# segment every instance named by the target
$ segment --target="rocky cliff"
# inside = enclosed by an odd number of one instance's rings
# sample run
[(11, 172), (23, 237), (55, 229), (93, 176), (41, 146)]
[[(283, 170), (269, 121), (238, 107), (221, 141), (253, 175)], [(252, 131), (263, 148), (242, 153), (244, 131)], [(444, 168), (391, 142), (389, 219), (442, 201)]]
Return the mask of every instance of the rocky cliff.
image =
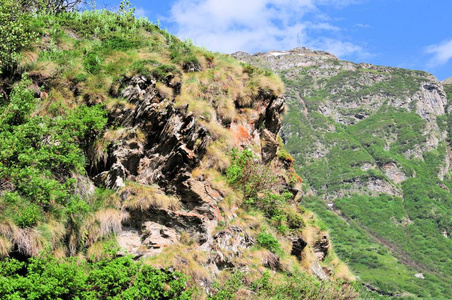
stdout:
[(344, 263), (335, 256), (326, 231), (314, 215), (300, 206), (302, 180), (293, 169), (293, 158), (284, 150), (279, 136), (285, 104), (283, 83), (275, 74), (239, 62), (227, 55), (214, 54), (182, 41), (146, 21), (104, 11), (94, 11), (48, 17), (36, 16), (38, 42), (28, 47), (15, 67), (2, 74), (0, 85), (1, 144), (0, 149), (0, 254), (28, 263), (28, 259), (41, 253), (63, 260), (71, 256), (85, 257), (88, 261), (97, 262), (113, 255), (130, 255), (166, 272), (179, 271), (189, 276), (188, 284), (200, 297), (237, 294), (241, 297), (288, 297), (301, 294), (311, 298), (346, 296), (354, 299), (358, 294), (350, 283), (354, 278)]
[[(275, 51), (251, 55), (241, 52), (234, 54), (241, 61), (277, 71), (286, 85), (286, 100), (290, 109), (283, 122), (282, 137), (291, 155), (296, 159), (295, 166), (306, 180), (310, 188), (303, 201), (325, 219), (331, 230), (335, 244), (342, 258), (347, 260), (364, 282), (386, 293), (402, 295), (408, 293), (423, 297), (444, 296), (450, 281), (450, 258), (443, 261), (439, 257), (448, 256), (451, 241), (449, 237), (451, 211), (450, 126), (450, 106), (443, 85), (433, 76), (424, 72), (342, 61), (330, 54), (305, 48), (297, 48), (290, 51)], [(426, 290), (421, 288), (428, 280), (415, 277), (417, 273), (429, 274), (434, 281), (438, 280), (440, 284), (429, 282), (433, 287)], [(381, 277), (377, 275), (383, 268), (385, 274)]]

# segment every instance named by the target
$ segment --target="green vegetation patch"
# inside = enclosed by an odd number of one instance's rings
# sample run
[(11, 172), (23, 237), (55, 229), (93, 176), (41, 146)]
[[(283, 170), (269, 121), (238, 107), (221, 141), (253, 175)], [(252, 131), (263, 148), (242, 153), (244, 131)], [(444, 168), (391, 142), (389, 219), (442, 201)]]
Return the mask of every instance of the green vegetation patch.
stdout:
[(57, 259), (51, 256), (42, 255), (30, 259), (24, 263), (14, 259), (7, 259), (0, 262), (0, 298), (5, 299), (131, 299), (190, 299), (193, 292), (186, 284), (187, 278), (179, 272), (157, 269), (139, 262), (135, 262), (131, 257), (111, 257), (94, 262), (76, 258)]

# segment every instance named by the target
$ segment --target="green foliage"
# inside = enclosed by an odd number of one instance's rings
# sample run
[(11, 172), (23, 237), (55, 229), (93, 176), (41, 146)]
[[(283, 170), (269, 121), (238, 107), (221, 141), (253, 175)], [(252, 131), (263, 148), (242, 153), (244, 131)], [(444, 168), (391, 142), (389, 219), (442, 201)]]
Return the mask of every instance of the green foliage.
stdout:
[(281, 247), (281, 246), (277, 239), (270, 234), (265, 232), (260, 232), (257, 238), (257, 242), (263, 247), (267, 249), (276, 254), (280, 255), (283, 253)]
[(298, 268), (296, 268), (290, 273), (279, 273), (281, 272), (272, 273), (265, 271), (262, 276), (251, 282), (247, 280), (244, 273), (239, 270), (234, 270), (228, 281), (221, 284), (217, 282), (214, 283), (213, 295), (208, 299), (215, 300), (229, 300), (236, 299), (237, 292), (241, 290), (252, 294), (254, 299), (353, 299), (357, 297), (357, 293), (358, 287), (352, 284), (347, 284), (342, 282), (326, 281), (319, 281), (313, 276), (306, 273)]
[(180, 74), (180, 72), (175, 65), (165, 65), (163, 64), (156, 67), (156, 68), (152, 70), (152, 75), (158, 80), (165, 83), (170, 81), (169, 80), (177, 74)]
[(284, 234), (288, 233), (293, 230), (300, 230), (304, 225), (303, 219), (299, 212), (289, 209), (289, 205), (288, 201), (293, 198), (293, 194), (285, 190), (281, 190), (278, 186), (278, 178), (272, 174), (269, 166), (263, 166), (260, 164), (256, 163), (257, 158), (251, 150), (247, 149), (240, 151), (234, 148), (231, 154), (232, 158), (231, 164), (226, 171), (227, 182), (236, 188), (243, 191), (245, 198), (244, 203), (246, 207), (252, 207), (257, 208), (264, 212), (269, 219), (272, 225), (276, 227), (278, 231)]
[[(442, 235), (443, 231), (450, 232), (452, 202), (450, 174), (446, 174), (443, 181), (438, 178), (447, 153), (446, 145), (441, 144), (429, 153), (424, 150), (427, 144), (427, 123), (416, 112), (415, 102), (405, 109), (392, 107), (389, 102), (382, 98), (380, 107), (376, 112), (350, 108), (338, 109), (352, 125), (341, 124), (317, 112), (322, 103), (337, 103), (351, 108), (350, 104), (371, 95), (385, 95), (389, 99), (404, 99), (415, 94), (426, 79), (422, 72), (388, 68), (387, 73), (377, 69), (359, 69), (355, 72), (342, 70), (330, 78), (313, 75), (317, 71), (309, 67), (297, 72), (293, 70), (286, 71), (283, 78), (288, 87), (289, 98), (289, 110), (285, 118), (286, 147), (296, 160), (294, 164), (305, 181), (320, 198), (303, 197), (302, 205), (317, 212), (330, 232), (336, 254), (348, 264), (361, 280), (388, 292), (407, 293), (427, 298), (442, 298), (451, 284), (451, 240)], [(385, 175), (384, 166), (389, 163), (394, 164), (408, 178), (398, 185)], [(389, 187), (399, 191), (401, 198), (373, 190), (372, 185), (376, 182), (387, 183)], [(438, 119), (438, 125), (450, 134), (449, 117), (445, 116)], [(298, 90), (304, 91), (303, 102), (309, 114), (305, 115), (300, 104)], [(359, 121), (347, 117), (364, 111), (368, 117)], [(365, 79), (378, 74), (380, 81), (369, 84)], [(416, 279), (414, 273), (424, 273), (425, 279)], [(334, 203), (334, 213), (323, 198)], [(422, 157), (414, 155), (422, 151)]]
[(3, 32), (0, 36), (0, 72), (5, 71), (9, 72), (13, 70), (17, 62), (20, 55), (20, 50), (29, 47), (36, 37), (36, 33), (31, 25), (31, 16), (23, 11), (18, 1), (6, 0), (0, 0), (0, 32)]
[[(110, 249), (100, 257), (94, 256), (87, 260), (81, 258), (87, 246), (103, 238), (98, 232), (101, 221), (96, 213), (105, 208), (118, 207), (121, 202), (109, 191), (96, 189), (96, 194), (86, 193), (83, 178), (92, 156), (88, 156), (97, 138), (103, 134), (107, 123), (105, 108), (126, 103), (124, 99), (112, 99), (120, 94), (110, 88), (112, 82), (119, 82), (118, 78), (150, 74), (169, 86), (174, 77), (179, 81), (183, 71), (196, 71), (201, 69), (198, 57), (204, 58), (211, 64), (218, 56), (195, 47), (190, 40), (183, 42), (146, 21), (133, 18), (134, 10), (128, 1), (122, 1), (118, 13), (101, 10), (79, 12), (61, 11), (53, 14), (52, 10), (35, 12), (30, 20), (34, 30), (43, 36), (36, 49), (37, 61), (33, 57), (26, 67), (37, 81), (31, 82), (24, 76), (0, 102), (0, 184), (6, 183), (8, 190), (3, 190), (0, 197), (1, 221), (19, 233), (36, 233), (36, 249), (65, 250), (76, 258), (58, 259), (44, 254), (22, 263), (12, 259), (0, 261), (0, 299), (190, 299), (193, 293), (186, 283), (188, 279), (177, 272), (156, 269), (135, 261), (128, 257), (117, 257), (117, 249)], [(274, 226), (281, 234), (290, 234), (304, 225), (302, 216), (294, 203), (289, 203), (294, 196), (280, 186), (278, 176), (271, 174), (270, 167), (256, 163), (254, 155), (246, 151), (233, 154), (235, 161), (227, 173), (229, 183), (241, 189), (246, 196), (245, 208), (257, 208), (265, 213), (267, 225)], [(284, 298), (288, 292), (302, 294), (324, 284), (310, 276), (308, 287), (301, 293), (300, 283), (292, 291), (291, 277), (282, 271), (283, 282), (273, 286), (269, 271), (254, 282), (248, 282), (243, 275), (236, 271), (227, 283), (218, 284), (213, 296), (219, 299), (229, 299), (240, 289), (246, 286), (260, 295)], [(262, 232), (258, 237), (260, 245), (282, 255), (281, 247), (275, 236)], [(170, 57), (173, 64), (162, 64), (157, 57)], [(271, 73), (254, 69), (252, 76)], [(230, 56), (223, 56), (223, 63), (232, 63)], [(17, 47), (16, 51), (26, 49), (26, 45)], [(109, 124), (113, 130), (116, 124)]]
[(131, 19), (134, 17), (135, 9), (128, 0), (122, 0), (119, 7), (118, 14), (121, 16)]
[(83, 2), (81, 0), (22, 0), (19, 2), (23, 11), (33, 12), (37, 12), (43, 14), (56, 14), (67, 11), (71, 11), (75, 10), (78, 5)]
[(42, 214), (38, 206), (34, 203), (27, 203), (27, 204), (19, 208), (16, 215), (15, 216), (15, 222), (18, 226), (23, 228), (28, 227), (32, 227), (38, 223), (41, 219), (42, 218)]
[(244, 63), (242, 62), (241, 64), (243, 68), (243, 72), (249, 75), (256, 74), (262, 74), (266, 76), (270, 76), (274, 73), (271, 70), (262, 68), (258, 68), (246, 63)]
[(75, 258), (59, 259), (46, 255), (31, 258), (25, 263), (10, 258), (0, 262), (0, 298), (5, 299), (20, 299), (24, 298), (31, 299), (190, 299), (192, 292), (186, 285), (187, 278), (179, 273), (166, 270), (157, 269), (139, 262), (135, 262), (129, 257), (120, 257), (105, 259), (95, 263)]
[(102, 66), (102, 60), (99, 54), (100, 53), (93, 52), (89, 52), (91, 53), (87, 53), (83, 61), (85, 69), (90, 73), (94, 75), (99, 74), (100, 71)]
[[(84, 151), (106, 124), (105, 111), (99, 106), (80, 106), (75, 109), (68, 111), (67, 115), (55, 118), (36, 116), (31, 116), (31, 112), (34, 108), (36, 102), (31, 91), (25, 87), (30, 83), (25, 79), (16, 85), (10, 95), (10, 103), (0, 108), (0, 137), (2, 141), (0, 145), (0, 178), (11, 180), (14, 184), (19, 195), (32, 203), (48, 208), (48, 203), (64, 203), (69, 200), (73, 181), (70, 177), (71, 172), (84, 172), (85, 164)], [(37, 219), (29, 216), (37, 214), (37, 209), (31, 210), (17, 222), (22, 226), (36, 223)]]
[(231, 154), (232, 158), (231, 166), (227, 169), (226, 174), (228, 183), (239, 189), (241, 189), (244, 193), (245, 198), (250, 202), (254, 202), (254, 199), (258, 199), (258, 193), (267, 192), (271, 189), (276, 182), (277, 178), (271, 175), (269, 167), (254, 163), (258, 158), (254, 156), (252, 150), (246, 149), (240, 152), (234, 148)]
[(184, 70), (187, 70), (192, 67), (195, 71), (200, 69), (200, 63), (193, 50), (193, 45), (190, 40), (186, 40), (184, 43), (180, 42), (175, 42), (170, 45), (170, 58), (172, 62), (178, 64), (182, 66)]
[(231, 300), (235, 299), (235, 294), (242, 286), (243, 288), (244, 273), (239, 270), (237, 270), (230, 276), (229, 280), (222, 285), (218, 282), (214, 282), (213, 287), (215, 291), (213, 296), (208, 299), (215, 300)]

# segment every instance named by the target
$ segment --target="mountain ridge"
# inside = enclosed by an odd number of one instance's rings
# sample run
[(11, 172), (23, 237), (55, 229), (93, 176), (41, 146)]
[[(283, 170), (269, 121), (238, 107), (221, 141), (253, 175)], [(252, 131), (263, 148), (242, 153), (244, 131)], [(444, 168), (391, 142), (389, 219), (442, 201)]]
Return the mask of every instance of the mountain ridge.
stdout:
[[(283, 121), (282, 137), (290, 153), (295, 159), (295, 165), (308, 187), (302, 203), (316, 212), (328, 224), (334, 244), (340, 256), (347, 261), (363, 282), (386, 292), (400, 295), (413, 293), (423, 297), (446, 296), (449, 276), (452, 272), (446, 261), (437, 265), (431, 262), (448, 251), (451, 214), (450, 174), (450, 107), (445, 88), (434, 76), (425, 72), (343, 61), (325, 53), (302, 48), (282, 52), (274, 51), (252, 55), (243, 52), (232, 55), (243, 62), (277, 71), (286, 86), (286, 100), (290, 108)], [(437, 279), (421, 279), (414, 276), (428, 271), (435, 277), (441, 278), (443, 293), (436, 294), (435, 288), (421, 292), (422, 285)], [(350, 236), (359, 237), (357, 241), (350, 242)], [(421, 246), (423, 240), (432, 246)], [(418, 236), (421, 231), (430, 233)], [(436, 250), (435, 255), (426, 253)], [(380, 249), (374, 252), (365, 249)], [(377, 277), (377, 273), (386, 277)]]

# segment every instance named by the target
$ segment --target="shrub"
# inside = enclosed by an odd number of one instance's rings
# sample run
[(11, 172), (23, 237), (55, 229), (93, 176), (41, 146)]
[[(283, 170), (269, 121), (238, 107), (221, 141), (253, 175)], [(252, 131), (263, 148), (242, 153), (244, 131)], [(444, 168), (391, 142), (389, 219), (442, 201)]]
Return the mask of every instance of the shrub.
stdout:
[(90, 73), (94, 75), (98, 74), (100, 72), (102, 64), (102, 60), (98, 53), (96, 52), (90, 52), (88, 53), (87, 53), (84, 59), (83, 64), (86, 70)]
[(139, 262), (135, 262), (129, 257), (119, 257), (104, 259), (98, 262), (94, 263), (74, 258), (63, 259), (59, 260), (51, 256), (44, 255), (29, 259), (27, 262), (20, 262), (14, 259), (7, 259), (0, 262), (0, 298), (5, 299), (126, 299), (190, 299), (192, 292), (187, 286), (186, 282), (188, 278), (177, 272), (157, 269)]
[(176, 75), (181, 73), (177, 68), (175, 65), (168, 65), (162, 64), (155, 68), (151, 73), (157, 80), (162, 82), (166, 84), (168, 84), (171, 79)]
[(264, 166), (259, 163), (255, 163), (257, 159), (251, 149), (246, 149), (240, 152), (234, 148), (231, 154), (232, 158), (231, 166), (227, 169), (226, 174), (228, 183), (243, 191), (248, 203), (254, 203), (258, 198), (258, 193), (268, 192), (271, 188), (275, 188), (275, 184), (277, 180), (276, 176), (272, 175), (268, 166)]
[(27, 203), (27, 205), (22, 207), (20, 207), (20, 209), (15, 216), (15, 222), (19, 227), (23, 228), (27, 227), (31, 227), (35, 225), (40, 221), (42, 217), (41, 212), (39, 208), (36, 204), (32, 203)]
[(30, 46), (30, 45), (37, 36), (31, 25), (31, 16), (23, 11), (18, 1), (8, 0), (0, 0), (0, 32), (2, 33), (0, 36), (0, 72), (5, 71), (9, 72), (13, 70), (19, 57), (20, 50)]
[(257, 242), (263, 247), (267, 249), (276, 254), (280, 255), (283, 253), (279, 241), (274, 237), (271, 234), (263, 232), (259, 232), (257, 239)]

